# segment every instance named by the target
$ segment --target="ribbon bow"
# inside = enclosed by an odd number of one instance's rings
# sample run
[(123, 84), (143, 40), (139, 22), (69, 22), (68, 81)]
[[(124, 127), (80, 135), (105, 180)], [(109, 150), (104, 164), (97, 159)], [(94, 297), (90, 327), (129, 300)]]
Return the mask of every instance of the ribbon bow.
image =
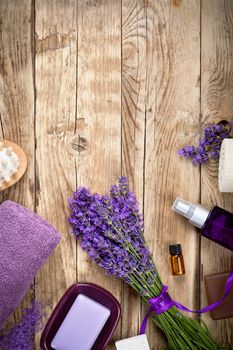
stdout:
[(147, 323), (150, 312), (153, 312), (158, 315), (166, 311), (172, 307), (175, 306), (180, 310), (188, 312), (197, 313), (205, 313), (209, 311), (211, 311), (220, 305), (226, 298), (230, 291), (233, 281), (233, 270), (229, 275), (227, 280), (223, 297), (220, 300), (213, 303), (199, 310), (192, 310), (177, 302), (173, 300), (172, 300), (167, 291), (168, 290), (168, 286), (164, 285), (162, 288), (160, 295), (155, 297), (148, 300), (148, 302), (150, 306), (143, 320), (140, 330), (140, 334), (144, 334), (146, 330)]

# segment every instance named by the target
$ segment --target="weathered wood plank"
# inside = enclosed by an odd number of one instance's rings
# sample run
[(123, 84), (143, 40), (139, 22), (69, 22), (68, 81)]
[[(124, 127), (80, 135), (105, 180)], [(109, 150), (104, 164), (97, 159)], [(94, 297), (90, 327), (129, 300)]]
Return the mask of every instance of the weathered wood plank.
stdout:
[[(89, 1), (79, 1), (78, 10), (78, 43), (77, 116), (82, 119), (81, 128), (77, 127), (77, 133), (79, 133), (87, 150), (80, 153), (77, 158), (77, 184), (88, 186), (93, 191), (105, 193), (111, 184), (115, 183), (121, 172), (121, 3), (117, 0), (108, 1), (104, 0), (93, 0)], [(78, 279), (96, 283), (105, 287), (109, 290), (121, 301), (121, 281), (109, 277), (84, 254), (79, 247), (77, 256), (78, 266)], [(118, 329), (107, 350), (114, 349), (114, 339), (120, 339), (120, 323)]]
[[(0, 137), (18, 143), (24, 150), (28, 159), (28, 165), (26, 173), (22, 179), (12, 187), (0, 193), (0, 203), (7, 199), (13, 200), (33, 210), (35, 197), (34, 188), (34, 154), (35, 150), (34, 137), (34, 93), (33, 70), (33, 41), (31, 35), (33, 31), (33, 24), (32, 7), (31, 2), (24, 0), (19, 3), (12, 1), (1, 1), (0, 6)], [(28, 304), (29, 300), (33, 298), (29, 291), (15, 314), (15, 321), (19, 320), (20, 314), (20, 310)], [(9, 320), (13, 320), (13, 316)]]
[(31, 36), (33, 29), (33, 18), (31, 18), (31, 3), (25, 0), (20, 5), (15, 3), (15, 1), (1, 2), (1, 22), (0, 77), (0, 131), (3, 138), (11, 140), (19, 144), (24, 149), (29, 161), (27, 171), (24, 177), (18, 184), (7, 191), (1, 193), (1, 200), (8, 198), (15, 200), (28, 207), (33, 209), (34, 205), (34, 128), (34, 98), (33, 75), (33, 53), (32, 48), (33, 42)]
[[(232, 24), (233, 18), (233, 2), (230, 0), (223, 1), (219, 0), (209, 1), (202, 1), (202, 18), (201, 65), (201, 76), (202, 98), (201, 102), (202, 120), (203, 127), (212, 122), (217, 122), (223, 119), (232, 119), (233, 113), (233, 28)], [(202, 188), (201, 195), (202, 203), (211, 209), (215, 204), (232, 212), (233, 210), (233, 198), (232, 194), (219, 194), (217, 178), (218, 172), (218, 164), (214, 161), (202, 167), (202, 173), (201, 180)], [(201, 239), (201, 260), (203, 268), (203, 276), (208, 274), (232, 270), (233, 266), (232, 254), (231, 252), (204, 238)], [(219, 342), (223, 344), (228, 344), (231, 348), (233, 345), (233, 320), (229, 319), (218, 321), (213, 321), (208, 313), (202, 317), (209, 327), (212, 333)], [(204, 287), (204, 283), (202, 283), (202, 305), (207, 305), (206, 295)]]
[[(66, 221), (68, 215), (67, 200), (77, 185), (85, 185), (96, 191), (104, 193), (121, 173), (127, 175), (144, 211), (146, 236), (163, 281), (169, 285), (171, 296), (192, 308), (199, 306), (199, 239), (196, 231), (181, 218), (171, 212), (170, 206), (177, 195), (194, 202), (200, 201), (209, 208), (216, 204), (232, 211), (233, 207), (232, 195), (220, 195), (217, 189), (217, 166), (212, 162), (201, 169), (201, 191), (199, 168), (195, 168), (188, 162), (177, 157), (177, 149), (186, 144), (195, 143), (198, 139), (200, 104), (200, 27), (202, 40), (201, 45), (201, 96), (202, 125), (232, 117), (233, 109), (233, 29), (231, 24), (233, 19), (233, 5), (231, 0), (202, 1), (200, 26), (200, 0), (190, 2), (177, 0), (158, 1), (108, 0), (65, 0), (58, 2), (54, 0), (35, 0), (36, 21), (34, 38), (34, 3), (24, 0), (19, 4), (11, 0), (0, 2), (0, 136), (17, 142), (24, 148), (29, 160), (28, 169), (23, 179), (13, 187), (0, 195), (0, 201), (11, 198), (36, 211), (57, 227), (63, 234), (62, 242), (53, 255), (46, 263), (36, 278), (36, 298), (54, 306), (67, 287), (77, 280), (94, 281), (110, 290), (122, 304), (123, 311), (122, 320), (108, 350), (115, 349), (113, 340), (137, 334), (145, 308), (140, 313), (140, 299), (128, 287), (109, 277), (92, 263), (80, 249), (76, 253), (76, 243), (73, 237), (68, 235), (69, 228)], [(209, 241), (202, 239), (201, 256), (203, 275), (232, 269), (231, 253)], [(186, 276), (179, 278), (172, 277), (168, 260), (168, 245), (174, 242), (182, 243), (186, 266)], [(204, 319), (219, 342), (232, 346), (232, 320), (213, 321), (205, 314)], [(154, 325), (150, 325), (148, 332), (151, 349), (161, 349), (166, 343)], [(34, 40), (35, 50), (36, 114), (34, 107)], [(201, 282), (201, 305), (206, 305), (205, 291)], [(26, 306), (31, 297), (29, 292), (21, 306)], [(20, 307), (14, 316), (16, 321), (20, 316)], [(39, 349), (37, 337), (35, 348)], [(36, 116), (36, 123), (34, 136), (34, 121)], [(35, 162), (35, 140), (37, 145)]]
[[(44, 217), (63, 234), (62, 240), (56, 250), (43, 266), (36, 278), (36, 298), (54, 307), (67, 288), (76, 281), (76, 243), (72, 235), (68, 235), (69, 227), (67, 222), (68, 214), (67, 201), (76, 185), (75, 166), (75, 156), (72, 152), (71, 141), (75, 131), (76, 107), (76, 67), (77, 43), (76, 0), (64, 1), (40, 0), (36, 2), (35, 14), (36, 12), (35, 34), (36, 64), (35, 77), (37, 97), (36, 102), (36, 137), (37, 141), (36, 158), (36, 212)], [(36, 348), (38, 348), (39, 337), (38, 336)]]
[[(153, 252), (154, 258), (163, 282), (168, 285), (171, 297), (192, 308), (198, 306), (199, 270), (198, 236), (193, 228), (186, 223), (184, 219), (173, 213), (170, 208), (175, 198), (179, 196), (195, 202), (199, 199), (200, 190), (199, 183), (199, 169), (194, 167), (191, 163), (178, 158), (177, 154), (178, 148), (193, 141), (199, 126), (200, 96), (199, 76), (200, 72), (200, 8), (198, 0), (177, 2), (171, 1), (149, 1), (147, 9), (147, 46), (146, 107), (145, 194), (145, 234), (150, 248)], [(169, 246), (173, 243), (182, 243), (186, 267), (186, 275), (176, 278), (172, 276), (169, 261)], [(153, 324), (148, 331), (151, 349), (161, 349), (164, 341)]]
[[(146, 10), (144, 1), (124, 0), (122, 2), (122, 171), (129, 179), (130, 188), (135, 191), (140, 204), (141, 211), (143, 211), (144, 179), (143, 164), (144, 166), (145, 117), (146, 65)], [(140, 297), (126, 285), (123, 286), (123, 304), (124, 311), (122, 317), (122, 337), (126, 338), (130, 336), (134, 336), (138, 334), (141, 320), (140, 313)]]

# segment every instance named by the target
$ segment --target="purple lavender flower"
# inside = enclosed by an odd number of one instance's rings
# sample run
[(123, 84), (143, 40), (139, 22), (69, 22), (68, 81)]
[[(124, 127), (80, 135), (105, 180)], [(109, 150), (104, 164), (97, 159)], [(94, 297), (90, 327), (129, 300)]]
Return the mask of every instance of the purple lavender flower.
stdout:
[[(144, 226), (142, 214), (140, 213), (138, 203), (134, 193), (129, 191), (127, 178), (121, 177), (116, 185), (112, 186), (109, 195), (101, 196), (97, 194), (91, 194), (87, 188), (79, 188), (69, 200), (69, 204), (71, 211), (69, 222), (71, 224), (73, 233), (80, 242), (80, 245), (99, 266), (104, 268), (108, 274), (121, 278), (140, 294), (145, 302), (149, 302), (155, 296), (161, 295), (162, 283), (154, 264), (153, 260), (144, 240)], [(153, 315), (153, 320), (163, 331), (167, 336), (170, 349), (187, 349), (204, 350), (209, 349), (218, 350), (221, 348), (211, 338), (207, 329), (197, 322), (191, 319), (184, 317), (174, 306), (163, 313)], [(194, 148), (185, 148), (185, 152), (192, 153)], [(204, 151), (200, 157), (205, 157)]]
[(97, 194), (91, 194), (88, 189), (82, 187), (77, 190), (69, 200), (69, 204), (71, 209), (71, 215), (69, 219), (73, 233), (80, 242), (81, 246), (97, 264), (105, 269), (107, 273), (121, 278), (128, 282), (133, 282), (136, 275), (140, 274), (144, 274), (145, 278), (152, 279), (151, 275), (155, 278), (157, 274), (155, 267), (152, 261), (151, 255), (145, 243), (144, 236), (144, 224), (142, 215), (139, 211), (139, 207), (134, 193), (129, 191), (127, 177), (121, 177), (118, 184), (111, 187), (110, 191), (110, 195), (101, 196)]
[(14, 326), (12, 330), (5, 334), (0, 337), (0, 350), (34, 350), (34, 341), (33, 337), (36, 331), (40, 330), (42, 325), (41, 321), (43, 316), (43, 308), (42, 304), (37, 301), (34, 301), (31, 306), (23, 310), (23, 317), (20, 323)]
[(207, 162), (211, 158), (218, 159), (220, 154), (220, 150), (222, 142), (225, 138), (233, 138), (233, 121), (227, 122), (229, 121), (223, 121), (217, 124), (211, 124), (204, 129), (204, 136), (200, 139), (198, 147), (190, 146), (186, 146), (178, 150), (178, 155), (186, 158), (190, 158), (195, 166)]

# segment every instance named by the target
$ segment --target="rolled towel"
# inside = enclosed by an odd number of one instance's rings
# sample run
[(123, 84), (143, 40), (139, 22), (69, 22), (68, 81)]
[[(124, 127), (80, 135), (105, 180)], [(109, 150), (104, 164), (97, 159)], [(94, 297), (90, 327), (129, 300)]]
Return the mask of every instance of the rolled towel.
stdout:
[(28, 209), (12, 201), (7, 200), (0, 205), (0, 329), (9, 315), (18, 305), (29, 288), (34, 276), (44, 261), (50, 254), (59, 242), (60, 238), (60, 233), (47, 222), (39, 216)]
[(220, 192), (233, 192), (233, 139), (224, 139), (221, 146), (220, 156), (219, 163), (219, 188)]

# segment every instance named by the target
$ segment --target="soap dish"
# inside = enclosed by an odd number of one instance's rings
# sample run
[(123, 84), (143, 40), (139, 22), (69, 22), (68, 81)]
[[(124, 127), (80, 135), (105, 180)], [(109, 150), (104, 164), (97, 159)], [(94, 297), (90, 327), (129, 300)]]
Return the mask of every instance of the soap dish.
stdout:
[(20, 146), (10, 141), (6, 140), (0, 140), (0, 191), (4, 190), (10, 187), (16, 183), (24, 174), (26, 170), (27, 164), (27, 160), (26, 156), (24, 152)]
[[(74, 337), (72, 337), (70, 328), (78, 327), (78, 323), (80, 323), (80, 313), (79, 316), (79, 320), (75, 325), (75, 322), (69, 324), (70, 320), (68, 321), (69, 316), (73, 313), (73, 319), (75, 311), (78, 314), (79, 309), (82, 314), (86, 307), (76, 305), (78, 299), (83, 300), (85, 299), (90, 301), (89, 307), (92, 302), (103, 311), (106, 315), (103, 325), (99, 332), (97, 337), (90, 346), (85, 349), (81, 346), (77, 347), (77, 349), (104, 350), (116, 327), (120, 317), (120, 305), (113, 295), (101, 287), (90, 283), (79, 283), (71, 286), (62, 297), (55, 308), (48, 321), (41, 335), (40, 346), (42, 350), (67, 349), (76, 349), (74, 342)], [(85, 319), (81, 329), (80, 336), (84, 337), (85, 331)], [(89, 339), (92, 331), (91, 326), (87, 334), (86, 338)], [(84, 315), (84, 318), (88, 318), (89, 313)], [(93, 322), (94, 313), (90, 316)], [(54, 348), (54, 343), (59, 344)], [(66, 331), (60, 331), (66, 327)], [(77, 329), (77, 335), (80, 330)], [(74, 312), (74, 306), (76, 307)], [(73, 327), (69, 327), (70, 324)], [(66, 344), (69, 345), (67, 348)], [(64, 338), (62, 338), (64, 333)]]

